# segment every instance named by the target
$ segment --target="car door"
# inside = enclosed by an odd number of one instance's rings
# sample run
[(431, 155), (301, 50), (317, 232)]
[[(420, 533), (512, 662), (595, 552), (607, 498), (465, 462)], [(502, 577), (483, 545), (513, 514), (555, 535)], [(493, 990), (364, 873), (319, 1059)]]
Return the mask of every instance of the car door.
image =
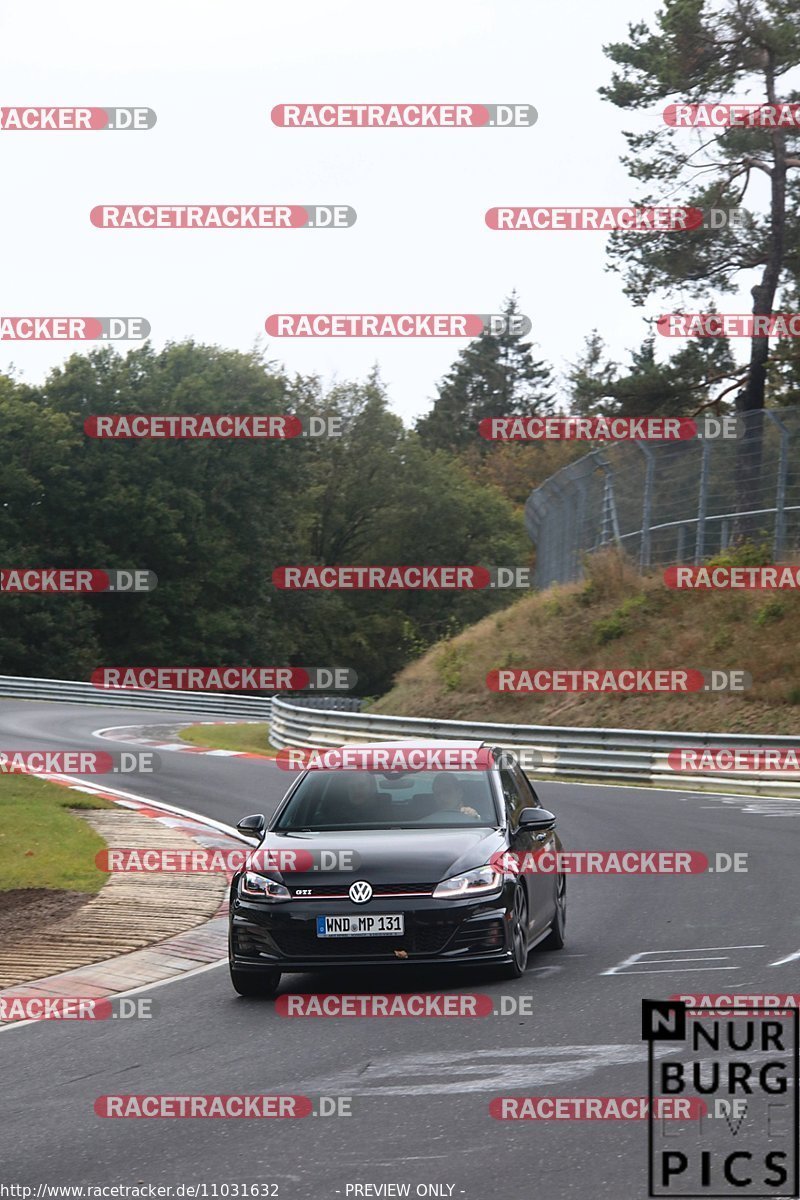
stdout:
[[(519, 828), (519, 817), (522, 810), (528, 807), (541, 807), (531, 786), (516, 766), (501, 767), (498, 772), (508, 826), (509, 847), (522, 863), (542, 849), (552, 850), (555, 844), (552, 833), (541, 833)], [(544, 930), (551, 921), (554, 913), (555, 875), (543, 874), (528, 870), (521, 875), (525, 885), (528, 899), (529, 931), (532, 936)]]

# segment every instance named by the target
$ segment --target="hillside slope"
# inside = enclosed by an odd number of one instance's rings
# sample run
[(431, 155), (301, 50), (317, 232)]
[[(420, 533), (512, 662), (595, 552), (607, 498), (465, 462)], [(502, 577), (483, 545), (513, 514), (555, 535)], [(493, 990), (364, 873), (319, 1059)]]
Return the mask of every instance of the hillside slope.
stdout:
[[(626, 561), (611, 553), (591, 557), (587, 581), (532, 594), (436, 646), (399, 674), (392, 689), (369, 710), (385, 714), (541, 724), (800, 735), (800, 595), (794, 592), (671, 591), (663, 585), (661, 572), (642, 578)], [(494, 694), (486, 688), (485, 678), (490, 669), (503, 668), (682, 668), (747, 670), (753, 677), (752, 689), (740, 694), (630, 695), (552, 694), (543, 696)]]

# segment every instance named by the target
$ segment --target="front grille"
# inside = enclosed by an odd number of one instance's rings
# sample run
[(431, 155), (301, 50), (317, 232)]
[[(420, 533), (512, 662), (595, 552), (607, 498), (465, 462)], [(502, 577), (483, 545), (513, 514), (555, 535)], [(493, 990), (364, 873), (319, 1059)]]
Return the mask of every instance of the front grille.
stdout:
[(395, 957), (394, 951), (403, 949), (410, 957), (415, 955), (428, 956), (440, 953), (453, 935), (457, 922), (443, 921), (419, 923), (402, 935), (331, 938), (318, 938), (314, 927), (310, 923), (297, 929), (283, 928), (273, 932), (273, 939), (285, 956), (298, 959), (357, 957)]
[[(431, 896), (437, 884), (433, 883), (415, 883), (411, 884), (373, 884), (373, 896), (377, 897), (388, 896), (419, 895)], [(294, 889), (293, 898), (298, 900), (329, 899), (336, 898), (349, 899), (348, 889), (349, 885), (333, 884), (315, 886), (310, 888)], [(298, 895), (298, 890), (304, 894)]]

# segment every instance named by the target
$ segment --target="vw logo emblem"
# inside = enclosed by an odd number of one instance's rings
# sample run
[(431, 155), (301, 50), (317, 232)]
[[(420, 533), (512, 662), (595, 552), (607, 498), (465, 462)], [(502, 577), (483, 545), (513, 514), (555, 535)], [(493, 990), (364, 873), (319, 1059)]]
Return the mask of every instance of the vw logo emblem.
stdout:
[(349, 887), (349, 895), (351, 900), (355, 903), (362, 904), (367, 902), (372, 898), (373, 890), (370, 884), (365, 881), (356, 881)]

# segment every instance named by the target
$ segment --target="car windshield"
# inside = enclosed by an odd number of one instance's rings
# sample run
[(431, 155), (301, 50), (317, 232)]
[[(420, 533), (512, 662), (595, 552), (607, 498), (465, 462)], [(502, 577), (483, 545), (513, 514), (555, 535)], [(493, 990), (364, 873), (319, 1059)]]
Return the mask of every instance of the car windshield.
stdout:
[(275, 832), (367, 829), (498, 826), (499, 819), (492, 793), (488, 770), (386, 772), (347, 770), (313, 770), (303, 778), (274, 827)]

